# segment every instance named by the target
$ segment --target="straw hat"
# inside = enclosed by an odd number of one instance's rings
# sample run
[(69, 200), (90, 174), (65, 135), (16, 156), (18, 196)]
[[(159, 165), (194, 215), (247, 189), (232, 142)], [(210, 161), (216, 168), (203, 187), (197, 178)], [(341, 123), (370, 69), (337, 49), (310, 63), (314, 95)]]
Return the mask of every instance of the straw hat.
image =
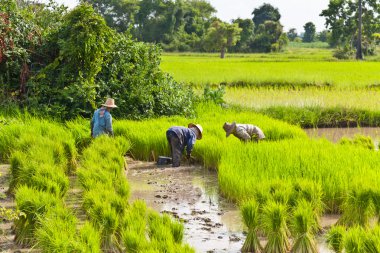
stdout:
[(188, 123), (188, 128), (192, 128), (193, 127), (197, 128), (199, 133), (199, 137), (197, 138), (198, 140), (202, 139), (202, 135), (203, 129), (201, 125), (197, 124), (190, 123), (189, 125)]
[(114, 102), (114, 99), (110, 98), (107, 98), (106, 102), (103, 104), (101, 105), (103, 106), (111, 108), (115, 108), (117, 107)]
[(225, 122), (223, 126), (223, 130), (224, 129), (226, 133), (226, 137), (227, 137), (235, 130), (236, 126), (236, 122), (230, 123), (232, 124)]

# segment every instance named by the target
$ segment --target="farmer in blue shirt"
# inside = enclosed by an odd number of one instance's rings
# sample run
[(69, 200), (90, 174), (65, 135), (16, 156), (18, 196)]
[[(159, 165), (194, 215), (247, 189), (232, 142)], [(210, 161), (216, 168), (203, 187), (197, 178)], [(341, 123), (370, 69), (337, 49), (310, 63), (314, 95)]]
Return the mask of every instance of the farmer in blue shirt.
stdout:
[(180, 165), (182, 154), (186, 146), (187, 158), (190, 159), (192, 150), (197, 139), (200, 140), (202, 136), (203, 129), (201, 125), (197, 124), (189, 123), (188, 128), (180, 126), (173, 126), (167, 130), (166, 135), (170, 148), (171, 148), (172, 164), (173, 167), (179, 167)]
[(94, 138), (102, 134), (107, 134), (111, 136), (113, 136), (112, 120), (112, 117), (110, 113), (110, 110), (117, 107), (114, 102), (114, 99), (110, 98), (108, 98), (105, 103), (106, 104), (102, 104), (102, 107), (96, 110), (91, 121), (91, 136)]

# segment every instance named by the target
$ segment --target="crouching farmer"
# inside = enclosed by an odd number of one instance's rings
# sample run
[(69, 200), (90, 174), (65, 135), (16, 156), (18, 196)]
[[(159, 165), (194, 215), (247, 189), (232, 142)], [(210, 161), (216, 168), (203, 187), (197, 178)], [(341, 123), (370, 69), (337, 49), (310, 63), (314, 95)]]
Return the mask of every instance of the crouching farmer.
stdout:
[(171, 152), (172, 160), (172, 167), (179, 167), (184, 149), (186, 148), (187, 154), (187, 158), (190, 159), (191, 153), (196, 141), (201, 139), (203, 130), (202, 126), (198, 124), (189, 123), (188, 128), (180, 126), (173, 126), (167, 130), (166, 135)]
[(247, 142), (252, 140), (257, 142), (265, 138), (265, 136), (263, 132), (259, 127), (249, 124), (237, 124), (234, 122), (230, 124), (230, 123), (226, 122), (225, 124), (224, 122), (223, 129), (224, 129), (226, 133), (226, 137), (227, 137), (231, 134), (238, 138), (242, 141)]

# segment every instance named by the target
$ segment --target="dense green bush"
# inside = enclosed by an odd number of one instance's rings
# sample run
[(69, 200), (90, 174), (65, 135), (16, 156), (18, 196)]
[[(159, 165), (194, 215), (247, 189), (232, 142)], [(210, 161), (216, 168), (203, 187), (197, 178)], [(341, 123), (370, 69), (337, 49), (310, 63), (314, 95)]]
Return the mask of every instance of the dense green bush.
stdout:
[(99, 103), (103, 102), (104, 98), (108, 96), (115, 98), (119, 109), (113, 111), (114, 115), (133, 119), (144, 118), (163, 115), (173, 115), (180, 114), (189, 116), (193, 113), (192, 108), (193, 94), (190, 88), (185, 87), (177, 82), (170, 76), (160, 70), (160, 51), (159, 47), (142, 43), (135, 42), (125, 35), (119, 34), (115, 38), (115, 42), (106, 57), (101, 71), (97, 77), (98, 91), (97, 96)]

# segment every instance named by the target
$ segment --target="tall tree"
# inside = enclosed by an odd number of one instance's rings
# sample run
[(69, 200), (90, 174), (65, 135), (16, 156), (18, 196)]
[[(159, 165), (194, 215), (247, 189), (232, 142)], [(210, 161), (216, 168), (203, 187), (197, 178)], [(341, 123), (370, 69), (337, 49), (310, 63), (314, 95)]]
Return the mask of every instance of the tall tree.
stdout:
[(238, 19), (231, 21), (233, 22), (231, 23), (238, 24), (238, 27), (242, 29), (240, 36), (240, 38), (237, 42), (235, 46), (231, 47), (231, 49), (235, 52), (249, 52), (250, 50), (249, 44), (250, 44), (253, 38), (254, 34), (254, 24), (252, 20), (250, 19), (243, 19), (239, 18)]
[(362, 48), (362, 0), (358, 0), (358, 33), (357, 46), (356, 59), (361, 60), (363, 59)]
[(258, 28), (260, 24), (264, 24), (266, 20), (267, 21), (272, 21), (277, 22), (280, 20), (281, 16), (279, 12), (278, 8), (273, 7), (271, 4), (264, 3), (264, 4), (259, 7), (260, 8), (255, 8), (252, 13), (253, 17), (253, 19), (252, 19), (255, 25), (256, 29)]
[(298, 34), (296, 28), (293, 28), (289, 29), (289, 30), (287, 34), (287, 38), (288, 37), (290, 41), (294, 41), (298, 36)]
[(314, 41), (315, 40), (316, 28), (315, 24), (311, 22), (307, 22), (304, 26), (304, 30), (305, 30), (303, 38), (303, 42), (307, 42), (309, 43)]
[[(325, 17), (325, 27), (331, 30), (331, 37), (329, 42), (331, 46), (338, 46), (336, 45), (345, 46), (356, 47), (358, 42), (359, 20), (359, 5), (358, 0), (330, 0), (328, 8), (322, 11), (320, 15), (321, 16)], [(380, 6), (377, 0), (361, 0), (362, 12), (362, 44), (368, 45), (363, 51), (364, 54), (372, 53), (374, 44), (372, 35), (380, 30)]]
[(280, 38), (283, 33), (283, 28), (279, 22), (271, 21), (267, 21), (257, 27), (256, 32), (254, 38), (251, 44), (251, 49), (256, 52), (270, 52), (274, 50), (271, 49), (276, 49), (273, 51), (281, 50), (280, 49), (280, 45), (275, 43), (279, 43)]
[(215, 20), (211, 25), (207, 32), (206, 38), (206, 42), (207, 46), (210, 50), (220, 50), (220, 57), (223, 58), (225, 57), (225, 52), (227, 47), (235, 45), (240, 38), (240, 34), (242, 29), (238, 27), (238, 24), (234, 23), (235, 24), (230, 24), (223, 22), (219, 20)]
[(89, 3), (106, 21), (107, 25), (115, 29), (120, 32), (123, 32), (129, 29), (134, 25), (135, 21), (135, 16), (139, 9), (139, 0), (81, 0), (82, 3), (85, 2)]

